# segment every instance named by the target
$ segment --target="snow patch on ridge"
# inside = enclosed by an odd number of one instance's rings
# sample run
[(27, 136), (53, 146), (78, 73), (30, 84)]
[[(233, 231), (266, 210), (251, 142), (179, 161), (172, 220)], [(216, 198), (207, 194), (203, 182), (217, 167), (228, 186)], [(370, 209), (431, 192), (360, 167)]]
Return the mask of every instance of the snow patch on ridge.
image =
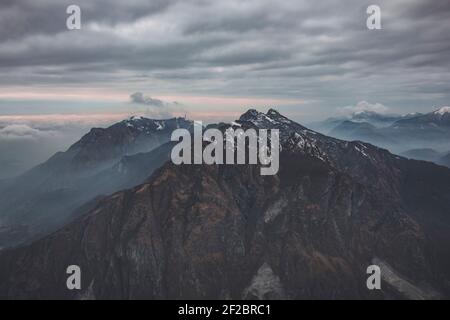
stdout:
[(267, 223), (274, 220), (282, 211), (287, 205), (288, 204), (286, 199), (285, 198), (281, 198), (273, 203), (265, 212), (264, 215), (264, 222)]
[(155, 121), (155, 123), (157, 126), (156, 130), (163, 130), (165, 126), (165, 122)]
[(285, 296), (284, 290), (281, 284), (280, 278), (275, 274), (269, 264), (265, 262), (258, 270), (252, 280), (250, 285), (244, 290), (243, 295), (243, 299), (253, 299), (264, 300), (269, 299), (274, 300), (279, 299), (283, 299)]

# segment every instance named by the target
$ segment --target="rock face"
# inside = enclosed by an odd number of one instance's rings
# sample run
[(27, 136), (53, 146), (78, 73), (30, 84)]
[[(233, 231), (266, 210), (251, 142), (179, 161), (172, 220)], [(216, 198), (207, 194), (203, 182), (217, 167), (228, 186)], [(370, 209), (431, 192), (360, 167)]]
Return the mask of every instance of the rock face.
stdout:
[[(258, 165), (175, 165), (168, 163), (154, 173), (145, 183), (102, 199), (84, 215), (62, 229), (27, 246), (5, 251), (0, 254), (0, 298), (127, 299), (217, 299), (221, 298), (268, 299), (420, 298), (421, 293), (433, 293), (423, 298), (450, 297), (450, 170), (436, 165), (397, 157), (384, 150), (359, 142), (347, 142), (330, 138), (309, 130), (270, 109), (266, 115), (251, 109), (237, 121), (242, 127), (279, 128), (281, 141), (280, 170), (276, 176), (261, 176)], [(380, 260), (388, 272), (385, 276), (381, 291), (369, 291), (366, 286), (366, 267)], [(69, 291), (66, 287), (66, 267), (73, 264), (80, 265), (82, 272), (82, 291)]]

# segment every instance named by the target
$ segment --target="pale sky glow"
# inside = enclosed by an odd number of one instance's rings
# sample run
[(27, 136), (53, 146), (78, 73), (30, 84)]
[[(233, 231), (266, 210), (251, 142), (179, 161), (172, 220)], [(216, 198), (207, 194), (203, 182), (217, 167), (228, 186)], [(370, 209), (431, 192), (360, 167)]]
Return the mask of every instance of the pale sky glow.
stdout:
[[(0, 88), (0, 99), (23, 100), (49, 100), (62, 101), (66, 100), (85, 101), (108, 101), (129, 103), (129, 92), (118, 92), (118, 90), (97, 88), (51, 88), (30, 89), (22, 88)], [(285, 99), (263, 98), (206, 96), (179, 96), (155, 95), (152, 97), (168, 101), (182, 101), (182, 103), (203, 105), (220, 106), (264, 105), (275, 105), (302, 104), (306, 102), (299, 99)]]
[[(43, 114), (23, 114), (0, 115), (0, 121), (15, 120), (22, 118), (28, 121), (37, 121), (44, 119), (64, 120), (64, 118), (81, 121), (101, 122), (103, 116), (108, 123), (110, 119), (120, 120), (133, 115), (146, 115), (147, 109), (153, 106), (134, 106), (130, 104), (130, 95), (127, 91), (104, 88), (26, 88), (15, 88), (0, 88), (0, 99), (25, 103), (30, 101), (39, 102), (44, 105), (50, 102), (64, 104), (69, 101), (73, 103), (86, 102), (87, 106), (79, 106), (79, 114), (73, 114), (73, 108), (62, 108), (59, 114), (49, 113), (44, 106), (39, 108)], [(243, 106), (266, 109), (275, 106), (301, 105), (307, 102), (299, 99), (285, 99), (238, 97), (214, 96), (193, 96), (183, 95), (179, 96), (165, 95), (156, 95), (151, 97), (166, 102), (178, 102), (178, 108), (169, 111), (171, 116), (183, 116), (208, 122), (237, 119), (242, 111)], [(98, 113), (95, 102), (115, 103), (117, 110), (105, 111)]]
[(94, 126), (101, 122), (108, 123), (119, 121), (128, 117), (130, 115), (127, 113), (103, 113), (99, 114), (56, 114), (34, 115), (0, 115), (0, 122), (9, 123), (45, 123), (52, 122), (60, 124), (74, 122), (91, 122)]
[(104, 101), (127, 102), (129, 94), (125, 92), (121, 93), (116, 90), (96, 88), (71, 88), (73, 89), (65, 88), (19, 88), (0, 88), (0, 99), (17, 100), (34, 100), (32, 101), (41, 100), (45, 101), (47, 100), (62, 101), (66, 100), (85, 101)]

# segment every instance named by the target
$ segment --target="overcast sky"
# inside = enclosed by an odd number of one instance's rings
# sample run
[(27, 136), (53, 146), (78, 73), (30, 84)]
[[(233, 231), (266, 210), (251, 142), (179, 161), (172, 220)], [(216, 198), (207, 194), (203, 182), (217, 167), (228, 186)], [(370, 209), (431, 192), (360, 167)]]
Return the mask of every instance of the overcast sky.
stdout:
[[(279, 106), (280, 110), (297, 117), (320, 117), (364, 101), (381, 104), (394, 112), (422, 111), (450, 103), (450, 0), (326, 1), (275, 1), (253, 0), (248, 1), (164, 0), (2, 0), (0, 4), (0, 114), (100, 111), (116, 112), (144, 108), (129, 97), (138, 91), (147, 98), (165, 102), (157, 105), (140, 103), (145, 106), (163, 110), (161, 114), (177, 112), (208, 116), (229, 116), (250, 106)], [(375, 3), (381, 7), (383, 30), (367, 30), (366, 25), (366, 7)], [(82, 11), (82, 30), (66, 29), (66, 9), (69, 4), (78, 4)]]
[[(186, 114), (193, 119), (210, 121), (234, 119), (249, 107), (256, 107), (262, 110), (275, 106), (282, 112), (302, 123), (364, 108), (386, 112), (404, 113), (418, 111), (427, 111), (450, 104), (450, 0), (378, 0), (374, 1), (348, 0), (307, 1), (225, 0), (220, 1), (186, 0), (0, 0), (0, 128), (13, 124), (24, 124), (35, 130), (33, 123), (41, 114), (53, 114), (49, 121), (44, 121), (49, 128), (67, 122), (67, 117), (55, 114), (92, 114), (102, 123), (133, 113), (142, 113), (156, 117)], [(81, 7), (82, 30), (67, 30), (66, 25), (66, 7), (72, 3)], [(380, 5), (382, 30), (368, 30), (366, 26), (367, 8), (371, 4)], [(80, 116), (77, 121), (92, 123), (90, 116)], [(24, 127), (9, 127), (22, 134)], [(99, 114), (108, 114), (103, 120)]]

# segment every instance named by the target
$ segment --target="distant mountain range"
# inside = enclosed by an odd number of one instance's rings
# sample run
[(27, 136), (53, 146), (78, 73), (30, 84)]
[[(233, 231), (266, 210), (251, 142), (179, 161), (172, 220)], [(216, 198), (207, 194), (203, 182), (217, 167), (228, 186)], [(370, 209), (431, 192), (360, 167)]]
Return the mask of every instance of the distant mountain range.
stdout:
[(404, 115), (387, 114), (383, 114), (371, 111), (360, 111), (352, 114), (350, 120), (357, 122), (367, 122), (372, 124), (378, 127), (390, 125), (398, 121), (403, 120), (407, 120), (413, 118), (422, 116), (424, 114), (418, 113), (411, 113)]
[(446, 153), (437, 152), (436, 150), (429, 148), (424, 148), (422, 149), (412, 149), (402, 153), (401, 155), (408, 158), (433, 162), (437, 164), (443, 165), (449, 167), (450, 167), (450, 152)]
[[(427, 162), (409, 160), (367, 143), (343, 141), (312, 131), (271, 109), (266, 114), (250, 109), (234, 123), (243, 128), (280, 129), (280, 170), (276, 176), (260, 176), (258, 165), (175, 165), (168, 161), (151, 174), (148, 170), (124, 172), (141, 172), (142, 182), (78, 208), (77, 218), (59, 230), (27, 245), (0, 251), (0, 298), (121, 299), (340, 299), (381, 299), (385, 298), (428, 299), (450, 298), (450, 169)], [(120, 159), (123, 148), (112, 145), (96, 156), (84, 153), (81, 172), (97, 163), (107, 163), (114, 154)], [(69, 291), (66, 287), (66, 266), (78, 264), (82, 271), (82, 291)], [(366, 286), (366, 267), (377, 263), (382, 269), (382, 290), (368, 290)], [(216, 127), (224, 131), (232, 125), (221, 123)], [(86, 143), (79, 143), (75, 149), (86, 148)], [(127, 141), (125, 149), (130, 148), (130, 139), (117, 139)], [(79, 162), (70, 167), (80, 171)], [(100, 141), (109, 141), (107, 134)], [(86, 142), (98, 140), (85, 137)], [(50, 162), (45, 166), (50, 171)]]
[(448, 162), (444, 157), (450, 153), (450, 107), (443, 107), (435, 111), (426, 114), (418, 113), (403, 115), (403, 116), (379, 114), (374, 112), (359, 112), (354, 114), (348, 118), (331, 118), (321, 122), (312, 123), (312, 127), (317, 130), (335, 137), (347, 140), (359, 140), (371, 143), (388, 149), (392, 152), (410, 157), (416, 159), (431, 161), (448, 166)]
[(309, 127), (319, 131), (324, 131), (328, 132), (333, 129), (338, 125), (343, 122), (348, 121), (352, 123), (365, 123), (377, 128), (382, 127), (386, 127), (400, 120), (409, 119), (415, 117), (422, 116), (422, 113), (411, 113), (403, 115), (392, 114), (388, 114), (380, 113), (372, 111), (357, 111), (348, 116), (336, 117), (327, 118), (326, 120), (314, 122), (309, 124)]
[(177, 128), (190, 128), (192, 123), (182, 118), (159, 120), (133, 117), (106, 128), (94, 128), (66, 151), (57, 153), (44, 163), (16, 178), (0, 182), (0, 248), (26, 241), (60, 227), (73, 218), (79, 206), (102, 195), (106, 195), (124, 188), (130, 187), (142, 182), (157, 168), (169, 158), (170, 150), (167, 146), (160, 147), (169, 141), (172, 131)]

